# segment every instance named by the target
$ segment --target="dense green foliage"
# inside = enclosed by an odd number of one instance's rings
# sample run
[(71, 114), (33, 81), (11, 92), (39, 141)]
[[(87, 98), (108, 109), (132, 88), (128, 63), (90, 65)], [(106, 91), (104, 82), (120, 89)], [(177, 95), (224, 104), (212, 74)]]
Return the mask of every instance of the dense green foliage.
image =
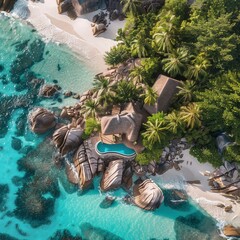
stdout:
[(143, 152), (137, 155), (135, 160), (141, 165), (146, 165), (150, 163), (150, 162), (154, 160), (154, 161), (158, 162), (162, 153), (162, 149), (161, 146), (156, 146), (151, 150), (145, 149)]
[(86, 118), (84, 133), (85, 135), (89, 136), (93, 133), (96, 132), (100, 132), (101, 130), (101, 126), (98, 120), (94, 118), (88, 118), (87, 120)]
[(191, 154), (198, 159), (199, 162), (204, 163), (208, 162), (212, 164), (214, 167), (218, 167), (222, 165), (222, 162), (221, 157), (218, 152), (216, 146), (213, 144), (215, 143), (212, 143), (205, 146), (200, 146), (196, 145), (191, 148), (190, 151)]
[[(158, 113), (148, 118), (142, 133), (144, 145), (149, 149), (153, 149), (156, 144), (161, 146), (173, 138), (185, 136), (190, 142), (196, 144), (191, 153), (202, 156), (201, 161), (205, 160), (212, 161), (216, 166), (218, 161), (216, 148), (212, 140), (216, 133), (224, 131), (231, 135), (238, 145), (240, 142), (240, 73), (239, 69), (240, 63), (240, 0), (196, 0), (191, 5), (184, 0), (166, 0), (164, 6), (160, 4), (152, 11), (141, 8), (144, 1), (132, 0), (124, 0), (124, 10), (128, 15), (127, 22), (124, 29), (119, 30), (117, 39), (120, 43), (107, 54), (106, 58), (114, 59), (117, 55), (118, 60), (107, 60), (108, 64), (116, 65), (124, 62), (126, 57), (136, 59), (140, 58), (140, 64), (131, 70), (130, 77), (135, 86), (140, 85), (145, 85), (144, 89), (137, 99), (137, 93), (134, 89), (132, 97), (126, 96), (118, 101), (120, 102), (125, 100), (152, 103), (154, 99), (154, 93), (148, 90), (152, 85), (159, 74), (164, 74), (182, 81), (179, 91), (174, 103), (167, 113)], [(239, 152), (237, 147), (231, 147), (226, 152), (228, 159), (239, 160)]]
[(225, 149), (223, 153), (224, 159), (231, 162), (234, 161), (240, 162), (240, 145), (237, 145), (233, 144), (235, 145), (230, 145)]

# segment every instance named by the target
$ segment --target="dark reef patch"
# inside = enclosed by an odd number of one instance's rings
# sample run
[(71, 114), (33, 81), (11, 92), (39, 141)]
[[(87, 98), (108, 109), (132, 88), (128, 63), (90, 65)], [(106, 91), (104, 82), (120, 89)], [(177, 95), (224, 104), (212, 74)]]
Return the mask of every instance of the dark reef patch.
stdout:
[(22, 148), (22, 143), (21, 139), (14, 137), (12, 137), (11, 147), (15, 150), (18, 151)]
[(17, 191), (17, 197), (15, 202), (16, 208), (14, 211), (15, 215), (20, 219), (27, 220), (33, 227), (37, 227), (43, 224), (49, 224), (49, 217), (54, 214), (54, 207), (55, 199), (60, 196), (60, 191), (58, 182), (60, 182), (66, 191), (69, 193), (76, 191), (76, 188), (70, 183), (68, 181), (63, 169), (61, 167), (60, 169), (55, 167), (53, 158), (55, 150), (49, 139), (44, 140), (37, 148), (31, 151), (23, 158), (18, 161), (18, 167), (20, 171), (26, 171), (25, 175), (22, 180), (18, 179), (13, 179), (16, 180), (16, 184), (23, 184), (21, 188)]
[(216, 222), (211, 218), (198, 211), (185, 217), (179, 216), (175, 221), (174, 225), (174, 229), (176, 233), (176, 239), (179, 240), (221, 240), (225, 239), (221, 237), (216, 226)]
[(7, 234), (1, 233), (0, 234), (0, 239), (3, 240), (18, 240), (18, 239)]
[(9, 186), (6, 184), (0, 184), (0, 211), (2, 212), (6, 210), (6, 204), (8, 196), (9, 190)]
[(81, 236), (79, 235), (74, 236), (66, 229), (62, 230), (60, 230), (56, 231), (54, 235), (47, 240), (82, 240)]
[(0, 65), (0, 71), (1, 73), (4, 69), (4, 67), (1, 63)]

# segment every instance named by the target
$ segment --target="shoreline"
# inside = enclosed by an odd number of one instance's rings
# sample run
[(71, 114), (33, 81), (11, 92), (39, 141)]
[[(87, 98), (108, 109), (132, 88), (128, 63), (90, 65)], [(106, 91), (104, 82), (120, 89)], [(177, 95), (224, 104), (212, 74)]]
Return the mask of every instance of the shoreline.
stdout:
[(27, 19), (23, 20), (34, 27), (38, 32), (44, 38), (50, 41), (67, 45), (73, 52), (77, 54), (79, 58), (97, 74), (106, 70), (108, 66), (105, 63), (103, 58), (106, 51), (109, 51), (111, 47), (115, 46), (118, 43), (114, 40), (118, 29), (124, 26), (125, 21), (116, 20), (110, 24), (106, 32), (97, 37), (93, 36), (91, 28), (91, 18), (101, 10), (80, 16), (76, 20), (72, 20), (65, 14), (58, 14), (56, 1), (46, 0), (44, 2), (35, 2), (22, 0), (11, 13), (12, 15), (16, 16), (16, 9), (20, 8), (22, 5), (27, 4), (30, 14)]
[[(38, 32), (49, 40), (66, 44), (72, 50), (80, 56), (85, 64), (88, 65), (97, 72), (103, 72), (107, 67), (103, 59), (104, 53), (117, 43), (113, 39), (112, 31), (108, 29), (109, 33), (104, 33), (98, 37), (92, 36), (90, 23), (89, 19), (99, 11), (84, 15), (74, 21), (69, 19), (65, 14), (59, 15), (57, 12), (57, 5), (50, 0), (45, 0), (44, 4), (40, 2), (37, 3), (29, 2), (28, 5), (31, 15), (26, 21), (33, 25)], [(180, 165), (182, 170), (178, 172), (174, 169), (168, 171), (164, 174), (157, 177), (159, 178), (163, 178), (166, 182), (173, 177), (182, 181), (183, 177), (187, 181), (198, 180), (202, 181), (200, 185), (186, 185), (186, 190), (189, 196), (202, 208), (210, 215), (219, 222), (230, 224), (236, 227), (240, 227), (240, 209), (239, 204), (235, 204), (229, 199), (220, 194), (211, 192), (208, 184), (207, 177), (203, 175), (204, 171), (208, 171), (212, 172), (214, 169), (211, 165), (207, 163), (202, 164), (197, 161), (198, 160), (189, 154), (189, 150), (185, 150), (183, 158), (185, 161)], [(224, 206), (232, 205), (234, 211), (230, 212), (225, 212), (224, 209), (215, 206), (219, 203), (226, 205)], [(83, 24), (82, 32), (77, 28), (81, 24)], [(192, 162), (192, 165), (189, 165), (185, 162)], [(44, 6), (50, 5), (49, 10)], [(55, 13), (52, 7), (55, 5)], [(117, 22), (115, 27), (119, 26)], [(110, 24), (114, 25), (115, 21)], [(40, 11), (42, 14), (38, 15)]]
[[(194, 157), (189, 153), (189, 149), (186, 150), (183, 150), (183, 156), (184, 162), (179, 165), (181, 169), (180, 171), (176, 171), (174, 168), (169, 170), (165, 173), (163, 175), (159, 175), (158, 178), (161, 178), (161, 181), (166, 184), (172, 183), (181, 182), (184, 184), (186, 192), (193, 200), (195, 202), (221, 225), (225, 225), (230, 224), (237, 228), (240, 228), (240, 204), (233, 200), (224, 196), (219, 193), (212, 192), (210, 187), (208, 184), (208, 177), (203, 174), (207, 171), (211, 172), (215, 170), (212, 165), (208, 163), (201, 163)], [(217, 207), (218, 204), (223, 204), (226, 206), (232, 205), (232, 212), (225, 212), (224, 208)], [(196, 180), (200, 180), (201, 184), (191, 184), (183, 183), (185, 181), (193, 181)]]

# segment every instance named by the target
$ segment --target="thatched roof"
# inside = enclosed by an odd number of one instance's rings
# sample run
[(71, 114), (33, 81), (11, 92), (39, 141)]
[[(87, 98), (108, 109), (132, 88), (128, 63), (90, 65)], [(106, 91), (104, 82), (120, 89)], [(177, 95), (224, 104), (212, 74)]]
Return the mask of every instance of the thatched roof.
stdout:
[(144, 105), (144, 108), (151, 114), (161, 111), (165, 112), (167, 111), (173, 97), (178, 91), (177, 85), (178, 87), (181, 83), (181, 82), (163, 75), (159, 75), (158, 79), (157, 79), (152, 88), (156, 91), (158, 96), (157, 101), (155, 105)]
[(106, 116), (101, 119), (101, 128), (102, 134), (106, 135), (117, 134), (125, 134), (127, 139), (128, 140), (132, 142), (136, 141), (138, 139), (139, 131), (141, 126), (142, 120), (142, 115), (132, 109), (130, 110), (124, 111), (120, 114), (115, 115), (111, 116)]

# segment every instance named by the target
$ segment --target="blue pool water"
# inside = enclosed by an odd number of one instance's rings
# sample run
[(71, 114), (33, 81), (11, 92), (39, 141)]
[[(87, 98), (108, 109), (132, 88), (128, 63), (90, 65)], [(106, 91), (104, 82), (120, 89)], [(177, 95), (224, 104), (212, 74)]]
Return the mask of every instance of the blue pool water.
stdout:
[(96, 145), (96, 147), (97, 151), (101, 154), (108, 153), (117, 153), (119, 154), (129, 156), (134, 155), (137, 153), (134, 150), (128, 147), (122, 143), (118, 144), (107, 144), (99, 141)]
[[(82, 92), (90, 87), (95, 73), (86, 67), (83, 62), (66, 47), (52, 43), (41, 43), (41, 39), (33, 29), (23, 23), (0, 14), (0, 133), (0, 239), (6, 239), (4, 233), (20, 240), (45, 240), (49, 239), (59, 240), (61, 235), (55, 235), (57, 231), (67, 230), (73, 235), (84, 235), (84, 239), (90, 240), (105, 239), (147, 240), (154, 239), (184, 240), (185, 235), (191, 239), (201, 239), (217, 240), (218, 238), (215, 233), (215, 222), (210, 218), (190, 200), (185, 206), (171, 207), (166, 202), (157, 210), (153, 212), (147, 212), (133, 206), (125, 204), (122, 199), (127, 193), (121, 189), (107, 193), (101, 193), (99, 187), (100, 176), (95, 178), (93, 188), (83, 193), (67, 181), (65, 170), (60, 166), (56, 167), (52, 158), (54, 150), (49, 140), (49, 136), (38, 136), (30, 132), (27, 123), (27, 114), (33, 107), (41, 105), (46, 106), (52, 110), (56, 110), (60, 105), (74, 103), (75, 99), (65, 99), (60, 95), (61, 101), (57, 99), (42, 100), (36, 93), (35, 89), (29, 86), (29, 76), (43, 78), (50, 83), (57, 79), (59, 85), (67, 90)], [(28, 51), (24, 45), (33, 43), (39, 40), (36, 50), (42, 51), (42, 55), (37, 62), (33, 61), (30, 67), (19, 73), (21, 68), (17, 59), (24, 57), (23, 53)], [(117, 197), (116, 201), (110, 208), (104, 209), (99, 206), (105, 197), (109, 193)], [(162, 185), (160, 175), (156, 183)], [(35, 61), (40, 56), (32, 56)], [(166, 197), (169, 190), (164, 190)], [(202, 220), (206, 224), (201, 227)], [(46, 44), (43, 49), (40, 44)], [(27, 63), (20, 60), (20, 64)], [(15, 77), (19, 75), (19, 80)]]

